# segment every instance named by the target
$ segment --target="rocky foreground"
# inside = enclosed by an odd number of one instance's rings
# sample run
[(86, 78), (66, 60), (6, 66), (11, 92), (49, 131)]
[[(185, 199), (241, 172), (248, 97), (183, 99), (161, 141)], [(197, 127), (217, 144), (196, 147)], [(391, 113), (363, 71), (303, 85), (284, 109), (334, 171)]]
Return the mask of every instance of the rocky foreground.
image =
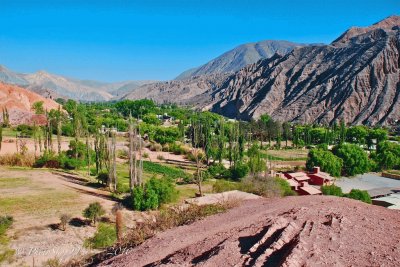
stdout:
[(163, 265), (186, 266), (200, 265), (205, 266), (395, 266), (399, 264), (400, 246), (400, 212), (344, 198), (320, 196), (309, 196), (305, 197), (289, 197), (281, 199), (265, 199), (248, 201), (225, 213), (209, 217), (203, 220), (158, 234), (141, 245), (124, 254), (103, 262), (102, 266), (156, 266)]

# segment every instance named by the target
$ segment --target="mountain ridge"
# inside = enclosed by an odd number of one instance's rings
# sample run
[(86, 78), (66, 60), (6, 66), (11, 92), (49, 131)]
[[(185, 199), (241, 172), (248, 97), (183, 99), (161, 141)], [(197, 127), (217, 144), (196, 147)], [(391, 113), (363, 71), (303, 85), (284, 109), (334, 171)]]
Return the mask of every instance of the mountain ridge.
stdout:
[(307, 44), (297, 43), (281, 40), (265, 40), (263, 41), (242, 44), (226, 52), (204, 64), (198, 67), (190, 69), (180, 74), (175, 80), (182, 80), (197, 76), (212, 74), (228, 73), (232, 73), (237, 71), (249, 64), (254, 63), (261, 59), (272, 57), (275, 53), (286, 54), (296, 47), (309, 45)]

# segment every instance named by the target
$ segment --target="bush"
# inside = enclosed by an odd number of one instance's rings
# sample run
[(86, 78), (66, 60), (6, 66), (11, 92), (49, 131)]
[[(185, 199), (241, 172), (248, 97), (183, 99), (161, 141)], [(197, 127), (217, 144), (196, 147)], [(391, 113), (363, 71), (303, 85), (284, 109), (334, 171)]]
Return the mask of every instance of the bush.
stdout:
[(213, 188), (213, 192), (216, 193), (220, 193), (228, 191), (237, 190), (239, 189), (239, 184), (237, 183), (225, 180), (218, 180), (214, 183)]
[(87, 247), (93, 248), (96, 249), (100, 249), (108, 247), (113, 245), (117, 240), (116, 230), (114, 226), (109, 224), (104, 223), (100, 223), (97, 228), (97, 230), (93, 237), (90, 238), (86, 240), (85, 245)]
[(359, 200), (366, 203), (371, 204), (372, 202), (371, 198), (368, 192), (363, 190), (356, 189), (352, 189), (349, 194), (347, 194), (344, 196), (352, 199)]
[(239, 189), (245, 192), (251, 193), (265, 197), (273, 197), (284, 196), (295, 195), (295, 192), (291, 190), (290, 185), (284, 180), (280, 178), (259, 176), (257, 175), (255, 176), (251, 176), (247, 177), (240, 182)]
[(225, 167), (222, 163), (214, 163), (214, 164), (208, 167), (208, 171), (211, 176), (216, 177), (221, 177), (226, 174), (227, 169)]
[(11, 226), (14, 220), (13, 217), (9, 216), (0, 216), (0, 236), (4, 235), (6, 232)]
[(35, 158), (33, 154), (27, 153), (23, 155), (18, 153), (13, 153), (15, 154), (9, 154), (1, 155), (0, 158), (0, 165), (9, 166), (29, 167), (30, 167), (34, 166), (35, 162)]
[(51, 258), (53, 259), (49, 259), (43, 263), (43, 267), (59, 267), (63, 265), (61, 264), (59, 259), (57, 258)]
[(68, 223), (71, 219), (71, 216), (68, 214), (62, 214), (60, 217), (60, 225), (63, 231), (67, 230), (66, 229), (66, 227)]
[(138, 187), (134, 188), (132, 203), (133, 210), (151, 210), (159, 208), (162, 204), (174, 201), (179, 193), (175, 190), (175, 185), (171, 179), (166, 178), (158, 179), (154, 177), (147, 181), (144, 187)]
[(51, 168), (60, 168), (61, 166), (61, 164), (59, 158), (54, 153), (46, 152), (44, 154), (37, 159), (34, 165), (34, 167), (39, 168), (44, 168), (42, 167)]
[(231, 179), (238, 180), (242, 178), (243, 178), (248, 175), (249, 171), (249, 167), (245, 164), (237, 164), (237, 165), (230, 168), (229, 170), (229, 174)]
[(162, 145), (156, 143), (152, 143), (154, 144), (151, 144), (149, 149), (152, 151), (161, 152), (162, 150)]
[(164, 156), (160, 154), (158, 156), (157, 154), (157, 158), (160, 162), (161, 161), (165, 160)]
[(28, 125), (23, 124), (16, 126), (16, 131), (20, 132), (21, 135), (25, 137), (29, 137), (33, 135), (33, 127)]
[(101, 172), (101, 174), (100, 172), (96, 178), (98, 182), (104, 185), (105, 184), (106, 184), (109, 179), (109, 174), (106, 172)]
[(105, 210), (104, 209), (99, 202), (95, 202), (90, 204), (89, 205), (83, 212), (83, 216), (86, 218), (90, 219), (93, 223), (93, 224), (97, 224), (96, 223), (99, 218), (100, 217), (105, 214)]
[(128, 151), (124, 149), (120, 149), (118, 150), (117, 151), (117, 157), (121, 159), (128, 159)]
[(335, 185), (324, 185), (326, 186), (321, 186), (321, 190), (324, 196), (325, 195), (331, 195), (341, 197), (343, 196), (343, 193), (341, 188)]

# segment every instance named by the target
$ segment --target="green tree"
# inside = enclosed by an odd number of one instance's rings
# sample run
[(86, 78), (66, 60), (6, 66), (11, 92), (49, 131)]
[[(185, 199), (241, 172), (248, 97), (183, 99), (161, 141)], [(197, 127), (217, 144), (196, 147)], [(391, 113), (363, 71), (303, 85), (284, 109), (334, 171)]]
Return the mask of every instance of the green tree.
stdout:
[(353, 143), (359, 144), (360, 145), (364, 145), (366, 142), (366, 138), (368, 134), (368, 129), (364, 126), (354, 126), (347, 129), (347, 134), (346, 132), (348, 142)]
[(83, 212), (83, 216), (88, 219), (90, 219), (93, 224), (95, 225), (99, 218), (100, 217), (105, 214), (105, 210), (104, 209), (99, 202), (95, 202), (90, 204), (89, 205)]
[(386, 141), (385, 141), (378, 144), (376, 154), (376, 160), (378, 164), (380, 169), (384, 169), (385, 170), (389, 169), (400, 168), (400, 145), (392, 142)]
[(266, 164), (265, 160), (262, 159), (261, 153), (257, 144), (253, 144), (251, 148), (250, 149), (249, 148), (247, 153), (249, 158), (248, 163), (249, 169), (251, 174), (253, 175), (261, 172), (265, 170), (266, 166)]
[(369, 165), (368, 156), (364, 150), (357, 145), (353, 144), (341, 144), (333, 148), (333, 152), (335, 155), (343, 160), (343, 167), (342, 171), (344, 175), (352, 176), (365, 173), (369, 171)]
[(45, 113), (44, 106), (43, 107), (44, 103), (43, 101), (38, 101), (33, 103), (32, 108), (35, 112), (35, 114), (43, 114)]
[(321, 170), (326, 172), (332, 175), (332, 176), (339, 177), (341, 174), (343, 163), (342, 159), (336, 156), (331, 152), (326, 150), (318, 149), (312, 149), (309, 151), (308, 158), (306, 164), (307, 169), (311, 171), (313, 167), (318, 166), (322, 169)]

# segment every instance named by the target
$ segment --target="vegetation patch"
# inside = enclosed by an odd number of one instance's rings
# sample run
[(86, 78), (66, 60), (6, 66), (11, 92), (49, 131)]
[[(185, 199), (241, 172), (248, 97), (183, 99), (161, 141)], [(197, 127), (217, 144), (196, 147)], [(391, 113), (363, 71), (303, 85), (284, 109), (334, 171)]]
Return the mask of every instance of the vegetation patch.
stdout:
[(87, 247), (97, 249), (101, 249), (112, 246), (117, 240), (116, 230), (114, 225), (109, 224), (105, 223), (100, 223), (97, 228), (97, 230), (93, 237), (90, 238), (86, 240), (84, 245)]
[(22, 186), (26, 186), (31, 184), (32, 182), (31, 180), (25, 177), (16, 177), (14, 178), (0, 177), (0, 189), (4, 189), (17, 188)]

